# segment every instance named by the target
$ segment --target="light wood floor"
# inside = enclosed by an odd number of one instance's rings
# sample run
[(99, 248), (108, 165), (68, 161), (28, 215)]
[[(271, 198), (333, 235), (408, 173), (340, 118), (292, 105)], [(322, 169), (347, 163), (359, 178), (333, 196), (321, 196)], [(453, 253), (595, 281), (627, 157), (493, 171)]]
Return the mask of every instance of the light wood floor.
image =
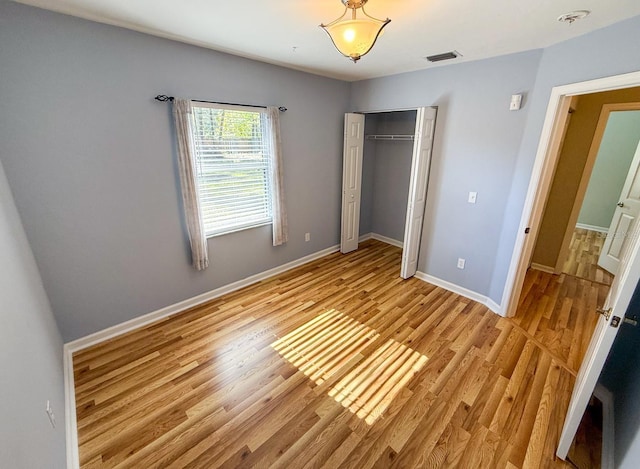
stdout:
[(562, 272), (567, 274), (608, 285), (612, 285), (613, 275), (607, 271), (599, 267), (597, 264), (606, 237), (606, 233), (576, 228), (573, 233), (568, 256), (563, 266)]
[(337, 253), (157, 323), (75, 354), (74, 361), (80, 459), (83, 468), (121, 467), (150, 468), (279, 467), (298, 468), (441, 467), (506, 468), (573, 467), (553, 458), (576, 373), (595, 323), (594, 309), (607, 287), (569, 276), (554, 276), (534, 271), (528, 275), (521, 304), (523, 314), (514, 320), (501, 318), (474, 302), (414, 278), (404, 281), (399, 277), (400, 249), (370, 240), (348, 256)]

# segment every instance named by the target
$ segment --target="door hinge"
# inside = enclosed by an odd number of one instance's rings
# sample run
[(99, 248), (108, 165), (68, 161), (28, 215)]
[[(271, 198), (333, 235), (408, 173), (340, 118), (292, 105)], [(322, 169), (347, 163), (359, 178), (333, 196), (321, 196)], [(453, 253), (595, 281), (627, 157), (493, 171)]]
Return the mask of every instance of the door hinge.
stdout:
[(525, 234), (529, 234), (530, 230), (530, 227), (526, 227), (528, 228), (525, 228), (524, 232)]
[(596, 313), (603, 315), (606, 321), (607, 320), (608, 321), (611, 316), (612, 308), (605, 309), (603, 308), (597, 308), (596, 311)]

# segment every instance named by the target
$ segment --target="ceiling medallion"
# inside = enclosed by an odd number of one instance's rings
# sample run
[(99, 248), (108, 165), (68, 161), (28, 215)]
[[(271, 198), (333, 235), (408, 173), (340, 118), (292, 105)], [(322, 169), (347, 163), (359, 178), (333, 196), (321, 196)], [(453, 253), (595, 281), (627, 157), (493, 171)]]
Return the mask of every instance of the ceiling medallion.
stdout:
[(556, 19), (560, 22), (564, 22), (570, 24), (576, 21), (584, 18), (588, 16), (591, 12), (588, 10), (577, 10), (561, 15)]

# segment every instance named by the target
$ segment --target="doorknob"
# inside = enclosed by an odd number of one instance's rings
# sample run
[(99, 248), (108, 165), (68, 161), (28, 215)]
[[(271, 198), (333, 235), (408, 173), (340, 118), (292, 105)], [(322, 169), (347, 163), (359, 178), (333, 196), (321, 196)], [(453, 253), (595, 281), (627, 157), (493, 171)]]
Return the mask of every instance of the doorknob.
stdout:
[(607, 321), (608, 321), (611, 315), (612, 309), (613, 308), (609, 308), (605, 310), (604, 308), (597, 308), (596, 311), (596, 313), (603, 315)]
[(616, 205), (621, 208), (624, 207), (624, 203), (622, 202), (620, 202)]

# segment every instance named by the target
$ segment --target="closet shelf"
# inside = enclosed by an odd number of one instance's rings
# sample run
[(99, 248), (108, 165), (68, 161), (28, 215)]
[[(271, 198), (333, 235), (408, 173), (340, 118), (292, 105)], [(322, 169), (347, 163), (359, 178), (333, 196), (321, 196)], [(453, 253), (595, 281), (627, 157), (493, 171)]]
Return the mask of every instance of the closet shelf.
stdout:
[(371, 140), (383, 140), (406, 141), (410, 141), (414, 140), (414, 135), (410, 134), (405, 135), (401, 134), (392, 134), (388, 135), (382, 134), (371, 134), (366, 136), (366, 139)]

